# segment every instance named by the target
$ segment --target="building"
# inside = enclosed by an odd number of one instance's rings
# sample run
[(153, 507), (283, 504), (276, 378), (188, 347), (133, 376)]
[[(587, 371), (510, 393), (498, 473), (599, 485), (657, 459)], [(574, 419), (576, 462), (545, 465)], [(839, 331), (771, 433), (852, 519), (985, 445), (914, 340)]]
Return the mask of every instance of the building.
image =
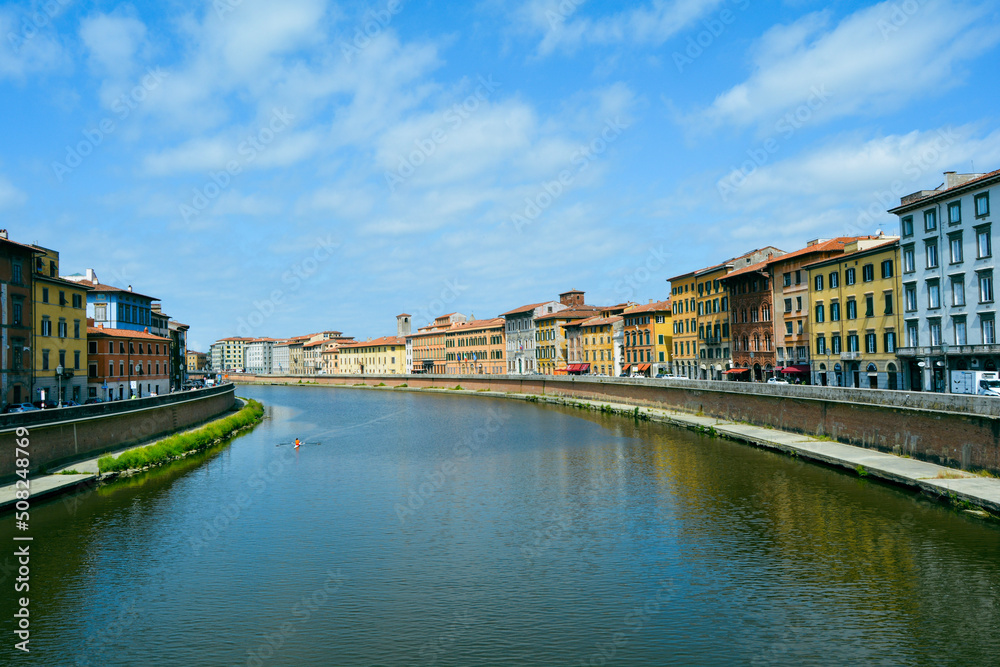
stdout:
[[(804, 248), (772, 258), (768, 264), (772, 278), (772, 302), (774, 306), (774, 342), (776, 349), (776, 372), (797, 382), (809, 382), (811, 378), (811, 342), (809, 326), (810, 296), (808, 273), (806, 266), (821, 260), (842, 255), (846, 246), (855, 243), (858, 249), (863, 250), (885, 242), (885, 237), (864, 236), (811, 240)], [(844, 277), (845, 282), (857, 280), (849, 270)]]
[(168, 336), (168, 317), (159, 312), (154, 312), (153, 303), (159, 301), (153, 297), (134, 292), (131, 285), (121, 288), (101, 283), (93, 269), (87, 269), (85, 275), (75, 274), (64, 276), (67, 280), (87, 285), (92, 288), (87, 292), (87, 318), (94, 320), (95, 326), (102, 326), (107, 329), (121, 329), (139, 331), (156, 331), (157, 335)]
[[(571, 304), (560, 301), (551, 301), (525, 305), (499, 315), (505, 319), (505, 330), (507, 369), (508, 374), (529, 374), (539, 372), (536, 350), (538, 339), (536, 333), (536, 318), (569, 308)], [(583, 293), (574, 290), (562, 294), (569, 300), (582, 302)]]
[(397, 336), (387, 336), (372, 340), (342, 343), (339, 347), (339, 360), (341, 373), (356, 375), (371, 374), (405, 374), (405, 339)]
[(537, 371), (543, 374), (563, 374), (569, 372), (569, 348), (566, 330), (567, 325), (594, 317), (600, 313), (600, 308), (582, 305), (573, 305), (551, 313), (543, 314), (535, 318), (535, 353)]
[(577, 325), (581, 338), (583, 368), (579, 372), (616, 377), (621, 374), (624, 342), (623, 324), (624, 320), (622, 315), (592, 317), (581, 321)]
[(447, 372), (448, 351), (446, 345), (446, 332), (453, 324), (466, 321), (466, 317), (460, 313), (452, 313), (435, 318), (434, 322), (418, 329), (417, 333), (411, 333), (405, 336), (406, 346), (404, 353), (404, 363), (409, 373), (434, 373), (443, 374)]
[(900, 331), (901, 276), (899, 270), (899, 238), (892, 237), (881, 244), (861, 251), (858, 240), (847, 244), (843, 254), (807, 266), (811, 308), (809, 314), (813, 344), (811, 373), (813, 384), (881, 389), (899, 389), (902, 385), (902, 373), (896, 354), (898, 335)]
[(727, 379), (734, 380), (763, 382), (776, 375), (776, 353), (774, 343), (773, 300), (772, 278), (769, 263), (765, 260), (734, 271), (726, 275), (722, 280), (729, 296), (730, 316), (730, 335), (733, 367), (726, 371)]
[(100, 398), (106, 400), (120, 400), (169, 392), (170, 339), (154, 335), (148, 332), (122, 329), (109, 329), (102, 326), (87, 326), (88, 359), (88, 398)]
[(187, 350), (186, 355), (186, 367), (189, 372), (197, 372), (205, 370), (208, 360), (208, 356), (207, 354), (191, 350)]
[(273, 350), (274, 346), (278, 341), (271, 338), (262, 337), (249, 339), (244, 343), (245, 369), (247, 373), (259, 375), (267, 375), (272, 373), (273, 363)]
[(171, 340), (171, 357), (170, 366), (171, 390), (181, 390), (188, 380), (186, 360), (187, 354), (186, 336), (190, 326), (170, 319), (168, 325), (169, 336)]
[(672, 359), (672, 331), (671, 300), (651, 301), (644, 305), (637, 305), (626, 309), (622, 315), (623, 324), (624, 363), (622, 371), (632, 375), (653, 376), (661, 371), (665, 372), (669, 370)]
[(34, 317), (33, 308), (33, 275), (34, 257), (40, 253), (36, 248), (8, 240), (7, 230), (0, 230), (0, 338), (0, 351), (2, 362), (0, 373), (0, 401), (5, 406), (11, 403), (32, 402), (33, 358), (31, 349)]
[(60, 402), (72, 400), (82, 404), (87, 394), (87, 318), (86, 314), (87, 294), (91, 288), (84, 284), (59, 278), (59, 252), (35, 245), (38, 254), (34, 257), (33, 295), (33, 315), (34, 323), (31, 348), (34, 354), (33, 366), (34, 370), (32, 400), (53, 400)]
[(219, 346), (219, 365), (215, 366), (215, 360), (213, 357), (213, 370), (217, 372), (226, 372), (230, 371), (243, 372), (246, 366), (246, 344), (252, 339), (240, 337), (231, 337), (220, 339), (217, 343)]
[(903, 336), (897, 354), (902, 364), (907, 389), (947, 392), (951, 370), (997, 370), (1000, 363), (1000, 346), (996, 334), (995, 260), (992, 250), (992, 203), (1000, 199), (1000, 174), (999, 170), (984, 174), (960, 174), (946, 171), (944, 183), (935, 190), (924, 190), (902, 197), (899, 206), (888, 211), (900, 218), (900, 262), (902, 273)]
[(674, 373), (689, 378), (698, 378), (698, 337), (697, 308), (695, 270), (668, 279), (671, 285), (671, 298), (673, 305), (673, 343)]
[(289, 349), (291, 344), (289, 340), (275, 342), (272, 348), (272, 374), (280, 375), (289, 374), (291, 370), (290, 353)]
[(342, 337), (344, 338), (333, 339), (322, 341), (320, 354), (321, 360), (320, 362), (321, 368), (320, 372), (324, 374), (337, 374), (341, 373), (340, 357), (339, 352), (342, 345), (356, 342), (350, 337)]
[(447, 374), (506, 374), (504, 329), (505, 319), (499, 317), (485, 320), (473, 320), (453, 323), (445, 332), (446, 361), (445, 370)]
[(222, 369), (222, 364), (224, 343), (221, 341), (217, 341), (211, 345), (208, 359), (209, 361), (209, 366), (212, 371), (217, 372)]

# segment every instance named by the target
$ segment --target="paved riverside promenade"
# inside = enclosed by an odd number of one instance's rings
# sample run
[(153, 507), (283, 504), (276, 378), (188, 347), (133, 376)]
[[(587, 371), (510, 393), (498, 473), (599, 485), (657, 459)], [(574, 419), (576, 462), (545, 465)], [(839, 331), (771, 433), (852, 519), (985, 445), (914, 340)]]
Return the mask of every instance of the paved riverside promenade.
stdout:
[[(30, 477), (30, 494), (29, 501), (34, 502), (47, 497), (69, 492), (78, 487), (93, 484), (100, 478), (98, 459), (105, 456), (117, 456), (124, 452), (154, 444), (176, 434), (172, 434), (163, 438), (154, 439), (137, 445), (103, 453), (98, 456), (81, 460), (55, 468), (48, 474)], [(16, 481), (0, 487), (0, 512), (13, 511), (17, 500), (15, 495)], [(237, 399), (238, 403), (233, 409), (209, 421), (179, 432), (184, 433), (197, 430), (215, 421), (224, 419), (237, 413), (243, 406), (244, 402)], [(59, 474), (64, 470), (75, 470), (81, 474)]]

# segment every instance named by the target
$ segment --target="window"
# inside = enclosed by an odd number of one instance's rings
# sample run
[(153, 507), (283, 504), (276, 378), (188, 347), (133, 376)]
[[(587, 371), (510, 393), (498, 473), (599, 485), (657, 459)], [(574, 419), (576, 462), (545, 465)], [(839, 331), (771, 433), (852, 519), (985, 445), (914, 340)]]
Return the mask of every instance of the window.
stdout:
[(830, 310), (830, 321), (840, 321), (841, 317), (841, 311), (839, 302), (832, 302)]
[(784, 312), (791, 312), (792, 310), (792, 303), (791, 298), (787, 298), (785, 299), (784, 300)]
[(930, 346), (941, 346), (941, 324), (939, 319), (931, 319), (929, 322)]
[(919, 345), (918, 326), (917, 322), (907, 322), (906, 338), (908, 347), (916, 347)]
[(837, 333), (832, 335), (831, 341), (832, 353), (836, 355), (841, 353), (842, 347), (842, 342), (841, 335)]
[(967, 329), (965, 317), (956, 317), (953, 321), (955, 337), (955, 345), (967, 345)]
[(961, 224), (961, 202), (959, 201), (948, 203), (948, 221), (950, 225)]
[(815, 319), (818, 324), (824, 322), (824, 304), (817, 304), (815, 308)]
[(96, 341), (88, 341), (88, 354), (97, 354), (98, 350)]
[(866, 343), (865, 350), (867, 354), (877, 354), (877, 336), (875, 332), (870, 332), (865, 335)]
[(983, 258), (990, 257), (992, 253), (991, 250), (991, 229), (989, 225), (976, 228), (977, 244), (977, 258)]
[(993, 318), (982, 317), (982, 328), (983, 344), (996, 344), (995, 329), (995, 322)]
[(817, 334), (817, 340), (816, 351), (817, 355), (823, 355), (826, 353), (825, 340), (825, 336), (822, 334)]
[(846, 308), (846, 319), (853, 320), (857, 318), (857, 311), (856, 302), (853, 298), (847, 301)]
[(82, 308), (82, 296), (78, 294), (72, 294), (72, 303), (73, 307), (78, 309)]
[(928, 307), (931, 309), (935, 309), (940, 308), (940, 289), (938, 279), (927, 281), (928, 297)]
[(817, 291), (823, 291), (824, 277), (822, 274), (817, 274), (814, 279), (814, 289)]
[(936, 268), (938, 265), (938, 248), (936, 239), (934, 240), (925, 242), (926, 268)]
[(863, 266), (863, 282), (870, 282), (874, 280), (874, 268), (873, 264), (867, 264)]
[(125, 354), (125, 346), (123, 341), (119, 341), (119, 353), (121, 354)]
[(929, 232), (937, 230), (937, 224), (936, 209), (929, 209), (924, 212), (925, 226), (925, 231)]
[(874, 317), (874, 295), (868, 294), (870, 295), (866, 295), (866, 317)]
[(22, 304), (16, 301), (13, 304), (13, 312), (12, 316), (14, 325), (20, 325), (22, 322)]
[(43, 317), (41, 324), (41, 336), (51, 336), (51, 320), (47, 317)]
[(884, 345), (886, 353), (895, 353), (896, 349), (895, 332), (891, 331), (887, 331), (884, 335)]
[(965, 305), (964, 276), (960, 275), (951, 277), (952, 301), (952, 306), (961, 306)]
[(847, 352), (859, 352), (859, 338), (857, 334), (849, 334), (847, 337)]
[(839, 285), (839, 272), (831, 272), (829, 275), (829, 285), (831, 289), (837, 288)]
[(949, 236), (950, 259), (950, 263), (955, 264), (963, 262), (962, 241), (962, 234), (960, 231)]
[(796, 298), (796, 311), (801, 311), (802, 309), (802, 297), (800, 296)]
[(785, 323), (786, 325), (786, 335), (792, 335), (793, 331), (793, 324), (790, 320)]
[(66, 338), (68, 330), (67, 327), (67, 323), (64, 319), (60, 319), (58, 326), (58, 336), (61, 338)]
[(74, 370), (80, 370), (81, 355), (80, 350), (74, 350)]
[(801, 280), (801, 270), (796, 270), (795, 273), (795, 283), (796, 285), (800, 285), (802, 281)]
[(783, 287), (787, 287), (791, 286), (791, 272), (787, 272), (783, 274)]
[(76, 339), (80, 339), (80, 320), (74, 320), (74, 338)]
[(913, 235), (913, 220), (912, 216), (904, 216), (901, 221), (901, 230), (904, 237)]
[(993, 288), (993, 282), (992, 271), (979, 272), (980, 303), (986, 303), (994, 301)]
[(42, 355), (42, 370), (49, 370), (49, 350), (43, 348)]
[(107, 304), (95, 304), (94, 309), (95, 316), (95, 320), (99, 321), (103, 321), (107, 320)]
[(16, 261), (12, 263), (12, 283), (19, 285), (22, 284), (22, 267), (20, 263)]
[(41, 298), (42, 303), (49, 303), (49, 292), (48, 288), (42, 288), (42, 300)]
[(975, 213), (976, 217), (983, 217), (989, 215), (989, 193), (985, 193), (975, 196), (974, 203), (975, 201)]
[(911, 273), (915, 271), (915, 255), (913, 246), (908, 246), (903, 249), (903, 263), (904, 273)]
[(893, 277), (894, 273), (893, 268), (894, 263), (892, 259), (886, 259), (881, 264), (881, 277), (884, 279)]
[(894, 310), (893, 305), (894, 300), (892, 292), (885, 292), (884, 295), (884, 315), (892, 315)]

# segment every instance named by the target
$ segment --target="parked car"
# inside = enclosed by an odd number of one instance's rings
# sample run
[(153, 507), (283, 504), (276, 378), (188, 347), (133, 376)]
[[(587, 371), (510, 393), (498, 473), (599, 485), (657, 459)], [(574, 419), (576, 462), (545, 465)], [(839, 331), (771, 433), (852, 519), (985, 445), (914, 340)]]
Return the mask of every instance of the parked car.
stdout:
[(787, 380), (780, 378), (776, 377), (772, 377), (767, 380), (767, 384), (781, 384), (786, 385), (791, 384)]
[(79, 407), (80, 405), (81, 404), (73, 400), (66, 400), (68, 401), (63, 401), (62, 406), (65, 407)]
[(104, 399), (95, 397), (93, 398), (88, 398), (84, 403), (84, 405), (89, 405), (93, 404), (102, 403), (104, 402)]
[(58, 402), (56, 401), (46, 399), (44, 400), (35, 401), (33, 404), (36, 408), (41, 409), (52, 409), (58, 407)]
[(19, 413), (32, 411), (36, 411), (40, 409), (31, 403), (23, 403), (19, 404), (12, 404), (7, 407), (4, 412), (7, 413)]

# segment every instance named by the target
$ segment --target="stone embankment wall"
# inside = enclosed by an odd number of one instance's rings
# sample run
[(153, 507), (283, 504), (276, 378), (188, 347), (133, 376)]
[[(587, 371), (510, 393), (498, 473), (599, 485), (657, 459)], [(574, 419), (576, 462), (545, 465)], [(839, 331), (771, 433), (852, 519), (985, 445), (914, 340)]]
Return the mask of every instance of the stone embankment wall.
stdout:
[(384, 384), (389, 388), (404, 384), (411, 388), (450, 387), (505, 393), (550, 395), (608, 401), (672, 410), (820, 436), (850, 444), (908, 456), (963, 469), (983, 469), (1000, 474), (1000, 399), (989, 397), (797, 385), (772, 385), (732, 382), (555, 376), (422, 375), (308, 376), (245, 376), (234, 377), (237, 382), (290, 383), (306, 382), (331, 385)]
[(155, 397), (69, 408), (0, 416), (0, 480), (9, 480), (15, 473), (15, 434), (18, 427), (28, 429), (30, 470), (92, 457), (104, 452), (140, 443), (185, 429), (209, 420), (232, 409), (236, 404), (234, 384), (226, 384), (215, 387)]

